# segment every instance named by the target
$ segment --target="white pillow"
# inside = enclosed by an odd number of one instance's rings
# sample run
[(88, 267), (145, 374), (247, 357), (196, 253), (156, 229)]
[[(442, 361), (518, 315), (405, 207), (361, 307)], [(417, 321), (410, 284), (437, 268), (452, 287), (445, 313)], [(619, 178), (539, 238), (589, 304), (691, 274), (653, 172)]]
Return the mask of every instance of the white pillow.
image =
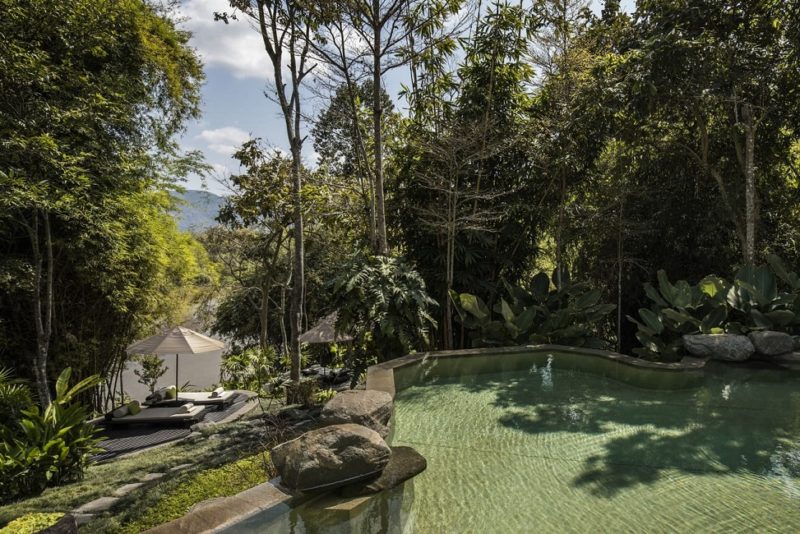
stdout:
[(222, 387), (218, 387), (211, 392), (211, 398), (217, 398), (221, 396), (224, 392), (224, 388)]
[(189, 413), (194, 406), (192, 402), (181, 405), (176, 413)]
[(127, 416), (129, 413), (129, 409), (128, 405), (125, 405), (119, 408), (118, 408), (112, 412), (112, 417), (115, 418), (121, 418)]

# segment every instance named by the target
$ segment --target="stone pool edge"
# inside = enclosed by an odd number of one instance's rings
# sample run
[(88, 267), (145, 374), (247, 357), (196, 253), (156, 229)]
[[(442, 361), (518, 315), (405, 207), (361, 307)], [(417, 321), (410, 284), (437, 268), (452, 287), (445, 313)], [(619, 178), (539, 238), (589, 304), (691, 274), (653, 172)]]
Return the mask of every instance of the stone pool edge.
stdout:
[[(281, 490), (275, 478), (233, 496), (210, 500), (199, 504), (184, 516), (145, 531), (150, 534), (186, 534), (218, 532), (262, 512), (281, 506), (290, 506), (298, 504), (298, 499)], [(571, 353), (604, 358), (638, 368), (671, 372), (698, 371), (704, 368), (707, 360), (686, 358), (680, 362), (662, 363), (643, 360), (611, 351), (556, 345), (527, 345), (512, 347), (482, 348), (426, 352), (411, 354), (369, 367), (367, 371), (366, 389), (388, 392), (394, 399), (396, 392), (394, 374), (395, 369), (417, 364), (428, 358), (452, 358), (476, 356), (486, 354), (496, 355), (537, 352), (554, 352)]]
[(374, 365), (368, 368), (367, 375), (366, 389), (384, 391), (395, 397), (396, 390), (393, 370), (421, 363), (424, 360), (431, 358), (453, 358), (477, 356), (487, 354), (495, 355), (540, 352), (551, 352), (572, 353), (587, 356), (603, 358), (636, 368), (669, 372), (700, 371), (705, 367), (707, 360), (695, 358), (685, 358), (679, 362), (653, 362), (610, 351), (548, 344), (507, 347), (497, 347), (424, 352), (406, 355), (398, 358)]

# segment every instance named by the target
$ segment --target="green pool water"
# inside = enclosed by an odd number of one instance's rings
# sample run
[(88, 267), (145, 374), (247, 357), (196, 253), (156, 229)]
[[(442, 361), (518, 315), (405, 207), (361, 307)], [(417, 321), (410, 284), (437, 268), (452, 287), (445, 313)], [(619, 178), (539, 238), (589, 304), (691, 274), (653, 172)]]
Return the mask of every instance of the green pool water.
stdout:
[(395, 374), (401, 388), (396, 397), (392, 445), (411, 445), (428, 459), (428, 469), (405, 486), (367, 503), (360, 512), (337, 518), (312, 503), (286, 513), (269, 527), (257, 518), (248, 521), (252, 528), (270, 532), (444, 532), (449, 533), (578, 532), (800, 532), (800, 392), (796, 376), (768, 369), (712, 368), (702, 373), (659, 373), (610, 362), (553, 353), (489, 360), (493, 357), (440, 359)]
[(559, 366), (557, 353), (549, 364), (532, 365), (529, 369), (451, 378), (442, 375), (400, 391), (396, 399), (394, 445), (412, 445), (428, 459), (428, 470), (416, 478), (412, 520), (419, 532), (800, 532), (800, 391), (797, 382), (775, 371), (722, 369), (706, 373), (695, 385), (678, 389), (649, 389), (624, 383), (600, 374)]

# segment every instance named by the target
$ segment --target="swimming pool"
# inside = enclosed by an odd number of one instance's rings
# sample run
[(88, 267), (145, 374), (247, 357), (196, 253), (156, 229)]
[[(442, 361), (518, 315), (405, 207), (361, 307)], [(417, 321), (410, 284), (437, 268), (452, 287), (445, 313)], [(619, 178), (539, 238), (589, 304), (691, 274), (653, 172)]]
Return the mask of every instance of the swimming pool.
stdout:
[[(397, 387), (392, 445), (411, 445), (428, 459), (428, 469), (403, 487), (336, 516), (336, 504), (312, 502), (270, 521), (276, 531), (319, 532), (800, 532), (800, 391), (796, 375), (770, 369), (712, 367), (700, 372), (663, 372), (636, 368), (612, 361), (550, 351), (523, 354), (434, 359), (394, 370)], [(264, 531), (267, 525), (256, 516), (248, 522)]]

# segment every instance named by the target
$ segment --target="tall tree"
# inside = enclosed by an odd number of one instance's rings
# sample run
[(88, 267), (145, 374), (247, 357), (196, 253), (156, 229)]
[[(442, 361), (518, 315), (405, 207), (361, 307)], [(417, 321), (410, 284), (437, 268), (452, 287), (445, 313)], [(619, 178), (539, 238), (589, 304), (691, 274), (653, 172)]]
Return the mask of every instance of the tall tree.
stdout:
[[(292, 357), (291, 378), (296, 383), (300, 378), (300, 344), (298, 338), (301, 332), (305, 286), (304, 259), (302, 190), (302, 149), (305, 138), (302, 131), (302, 85), (315, 66), (308, 61), (311, 39), (311, 26), (308, 18), (298, 2), (287, 0), (230, 0), (230, 6), (235, 10), (243, 13), (254, 22), (260, 34), (264, 49), (271, 63), (273, 84), (271, 90), (272, 97), (279, 105), (283, 116), (292, 159), (293, 197), (294, 210), (293, 221), (294, 253), (290, 326), (291, 332), (290, 340)], [(226, 13), (216, 13), (216, 17), (228, 24), (230, 16)], [(288, 72), (289, 80), (284, 79), (285, 68)]]
[[(357, 85), (361, 72), (365, 71), (372, 84), (371, 110), (372, 128), (375, 229), (375, 253), (386, 256), (389, 250), (386, 227), (383, 119), (386, 108), (382, 98), (384, 77), (390, 71), (404, 65), (424, 52), (452, 49), (452, 35), (445, 30), (448, 19), (459, 12), (463, 0), (347, 0), (332, 7), (328, 5), (314, 10), (318, 37), (312, 45), (318, 56), (342, 75), (351, 97), (351, 102), (355, 102)], [(429, 37), (418, 41), (422, 46), (414, 46), (413, 37), (418, 35)]]
[[(187, 44), (189, 35), (176, 29), (170, 13), (142, 0), (106, 3), (78, 0), (68, 5), (50, 0), (2, 0), (0, 59), (0, 91), (7, 96), (0, 101), (0, 218), (4, 229), (5, 265), (20, 282), (17, 261), (31, 265), (30, 306), (26, 311), (35, 327), (36, 350), (22, 349), (34, 374), (41, 403), (49, 403), (49, 363), (55, 343), (77, 338), (54, 313), (67, 306), (63, 299), (77, 281), (62, 277), (65, 269), (83, 269), (94, 258), (78, 253), (87, 249), (87, 235), (108, 237), (118, 230), (117, 223), (127, 215), (110, 210), (128, 196), (143, 195), (149, 188), (162, 187), (180, 165), (173, 135), (181, 130), (187, 119), (198, 115), (199, 88), (202, 72), (199, 60)], [(120, 305), (108, 279), (95, 287), (114, 305)], [(72, 265), (58, 264), (71, 254)], [(131, 328), (130, 316), (121, 332)], [(79, 318), (86, 318), (90, 312), (84, 309)], [(21, 249), (31, 251), (24, 257)]]
[(716, 185), (721, 202), (738, 236), (743, 261), (753, 263), (758, 253), (757, 234), (761, 196), (758, 183), (764, 181), (765, 172), (778, 160), (783, 160), (795, 136), (800, 108), (800, 66), (797, 55), (797, 46), (791, 35), (800, 22), (800, 14), (792, 3), (775, 0), (762, 2), (733, 2), (722, 0), (689, 0), (680, 2), (642, 1), (636, 12), (637, 44), (628, 52), (627, 79), (631, 92), (631, 102), (650, 119), (679, 123), (691, 140), (684, 144), (684, 150)]

